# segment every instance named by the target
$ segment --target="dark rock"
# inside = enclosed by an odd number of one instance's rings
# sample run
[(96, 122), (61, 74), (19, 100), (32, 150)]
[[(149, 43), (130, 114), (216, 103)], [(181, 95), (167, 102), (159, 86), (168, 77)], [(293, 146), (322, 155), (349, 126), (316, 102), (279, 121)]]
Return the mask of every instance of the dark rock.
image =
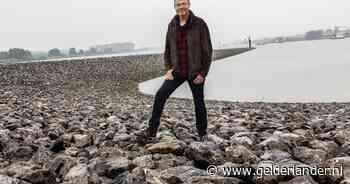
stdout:
[(71, 157), (64, 155), (58, 155), (51, 161), (45, 164), (45, 168), (49, 169), (52, 173), (55, 173), (58, 177), (62, 177), (66, 175), (73, 166), (76, 165), (76, 160)]
[(63, 139), (59, 139), (55, 140), (51, 145), (50, 148), (51, 151), (57, 153), (61, 151), (65, 150), (65, 147)]
[(191, 177), (198, 176), (207, 176), (207, 175), (206, 171), (202, 170), (189, 166), (181, 166), (177, 167), (171, 168), (165, 170), (160, 173), (161, 179), (162, 179), (168, 183), (171, 184), (185, 183), (189, 183), (191, 181)]
[(223, 152), (221, 152), (219, 147), (212, 142), (193, 142), (187, 147), (185, 151), (185, 155), (191, 160), (193, 160), (195, 165), (199, 168), (205, 169), (210, 165), (219, 165), (224, 163), (224, 161)]
[(56, 184), (56, 180), (54, 174), (48, 170), (44, 169), (39, 169), (37, 170), (33, 170), (25, 174), (22, 179), (29, 182), (33, 184), (40, 184), (45, 183)]

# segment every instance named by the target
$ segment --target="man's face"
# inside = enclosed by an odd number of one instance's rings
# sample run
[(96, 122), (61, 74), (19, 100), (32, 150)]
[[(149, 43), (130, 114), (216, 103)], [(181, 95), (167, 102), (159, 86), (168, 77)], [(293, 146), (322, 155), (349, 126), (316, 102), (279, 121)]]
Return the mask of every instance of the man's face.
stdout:
[(190, 5), (188, 1), (189, 0), (176, 0), (175, 3), (175, 8), (177, 15), (181, 16), (185, 15), (189, 13), (189, 9)]

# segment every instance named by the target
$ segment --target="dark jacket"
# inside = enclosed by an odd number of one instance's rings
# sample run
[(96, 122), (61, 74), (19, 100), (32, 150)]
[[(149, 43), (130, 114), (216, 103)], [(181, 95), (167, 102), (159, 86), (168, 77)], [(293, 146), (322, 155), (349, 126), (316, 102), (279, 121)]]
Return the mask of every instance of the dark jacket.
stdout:
[[(194, 15), (190, 9), (190, 17), (188, 20), (187, 34), (188, 54), (188, 72), (188, 79), (194, 79), (200, 71), (206, 77), (209, 71), (210, 66), (212, 61), (212, 55), (213, 51), (212, 46), (209, 29), (207, 25), (203, 19)], [(164, 62), (165, 70), (167, 71), (173, 68), (175, 72), (179, 72), (178, 52), (177, 48), (176, 37), (176, 33), (179, 27), (177, 20), (179, 20), (179, 16), (175, 15), (169, 24), (166, 36), (166, 43), (164, 55)]]

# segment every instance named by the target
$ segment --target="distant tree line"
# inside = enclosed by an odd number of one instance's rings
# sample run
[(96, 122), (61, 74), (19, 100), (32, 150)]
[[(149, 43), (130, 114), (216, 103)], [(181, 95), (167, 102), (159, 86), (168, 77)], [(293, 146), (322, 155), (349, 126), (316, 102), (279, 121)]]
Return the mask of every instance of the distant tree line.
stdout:
[(48, 52), (48, 57), (64, 57), (68, 56), (71, 57), (78, 56), (93, 55), (102, 54), (98, 52), (96, 48), (92, 47), (87, 50), (79, 49), (79, 50), (75, 48), (69, 48), (67, 55), (65, 55), (62, 51), (57, 48), (50, 49)]
[(0, 59), (2, 60), (9, 59), (26, 60), (31, 60), (33, 58), (31, 52), (27, 50), (19, 48), (12, 48), (7, 51), (0, 52)]
[(89, 56), (103, 54), (109, 53), (113, 53), (113, 50), (110, 48), (103, 50), (99, 50), (95, 47), (91, 47), (87, 50), (79, 49), (72, 47), (67, 50), (65, 49), (61, 50), (57, 48), (53, 48), (51, 49), (47, 52), (34, 52), (33, 50), (32, 54), (29, 50), (27, 50), (20, 48), (12, 48), (7, 51), (0, 51), (0, 60), (7, 60), (11, 61), (22, 60), (28, 61), (29, 60), (43, 60), (53, 58), (75, 57), (78, 56)]
[(21, 61), (30, 60), (42, 60), (52, 58), (56, 58), (71, 57), (89, 55), (94, 55), (99, 54), (95, 48), (91, 48), (85, 51), (83, 49), (69, 48), (68, 53), (63, 53), (60, 49), (56, 48), (51, 49), (47, 52), (33, 52), (33, 53), (28, 50), (27, 50), (20, 48), (12, 48), (7, 51), (0, 51), (0, 60), (12, 60), (16, 61), (17, 60)]

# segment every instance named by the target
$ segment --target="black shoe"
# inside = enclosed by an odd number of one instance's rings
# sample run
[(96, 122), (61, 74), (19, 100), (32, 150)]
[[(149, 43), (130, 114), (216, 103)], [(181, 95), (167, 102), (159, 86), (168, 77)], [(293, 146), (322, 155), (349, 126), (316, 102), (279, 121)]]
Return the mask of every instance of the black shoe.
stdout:
[(136, 135), (136, 140), (139, 144), (144, 145), (151, 143), (155, 143), (157, 140), (156, 134), (158, 133), (150, 131), (150, 129), (146, 128), (148, 129), (143, 129), (139, 131), (134, 133), (135, 137)]
[(199, 136), (199, 141), (202, 142), (207, 142), (208, 140), (208, 135), (206, 134), (202, 135)]

